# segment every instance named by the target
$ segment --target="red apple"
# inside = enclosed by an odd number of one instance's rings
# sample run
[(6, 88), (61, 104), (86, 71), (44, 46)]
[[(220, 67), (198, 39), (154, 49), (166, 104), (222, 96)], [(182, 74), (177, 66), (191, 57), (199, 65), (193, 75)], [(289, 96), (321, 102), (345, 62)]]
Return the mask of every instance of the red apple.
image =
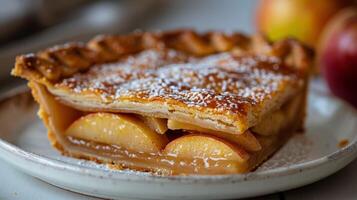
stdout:
[(333, 94), (349, 102), (357, 108), (357, 8), (356, 7), (345, 9), (336, 14), (324, 29), (318, 48), (318, 62), (321, 68), (321, 71), (325, 78)]
[(260, 0), (256, 14), (256, 22), (258, 31), (259, 31), (267, 35), (273, 41), (290, 36), (294, 37), (315, 48), (322, 29), (329, 19), (342, 8), (352, 4), (352, 0)]

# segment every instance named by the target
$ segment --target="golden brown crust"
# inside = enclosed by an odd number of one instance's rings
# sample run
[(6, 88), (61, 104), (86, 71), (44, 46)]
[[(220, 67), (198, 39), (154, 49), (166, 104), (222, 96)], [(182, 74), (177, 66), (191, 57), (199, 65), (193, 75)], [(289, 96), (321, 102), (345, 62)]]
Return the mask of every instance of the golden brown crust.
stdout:
[[(37, 53), (17, 57), (15, 67), (11, 74), (46, 85), (49, 91), (60, 98), (64, 103), (82, 110), (105, 110), (113, 112), (129, 112), (181, 120), (185, 119), (189, 121), (196, 120), (195, 123), (204, 125), (217, 130), (233, 133), (241, 133), (258, 122), (266, 113), (273, 109), (277, 109), (281, 104), (304, 87), (311, 62), (312, 52), (295, 40), (289, 39), (274, 43), (268, 41), (261, 36), (254, 36), (250, 37), (237, 33), (228, 34), (219, 32), (196, 33), (190, 30), (180, 30), (176, 31), (151, 33), (144, 32), (123, 36), (98, 36), (86, 44), (73, 43), (48, 49)], [(144, 94), (133, 93), (134, 82), (129, 86), (130, 95), (118, 93), (118, 88), (125, 88), (123, 83), (132, 81), (126, 76), (140, 76), (136, 80), (142, 81), (141, 73), (145, 72), (144, 78), (148, 78), (156, 88), (166, 89), (174, 84), (185, 83), (184, 77), (191, 76), (179, 69), (179, 80), (173, 78), (174, 82), (166, 83), (165, 80), (170, 80), (173, 71), (157, 72), (164, 75), (163, 79), (157, 79), (158, 73), (146, 77), (147, 68), (138, 72), (131, 68), (128, 73), (121, 72), (115, 75), (122, 76), (124, 81), (120, 83), (96, 82), (90, 74), (105, 77), (109, 74), (101, 74), (94, 68), (105, 68), (105, 63), (111, 63), (124, 62), (132, 59), (132, 55), (144, 54), (150, 50), (170, 54), (169, 49), (184, 55), (167, 63), (175, 64), (179, 61), (190, 64), (187, 60), (197, 59), (198, 61), (192, 65), (205, 64), (203, 60), (212, 54), (226, 56), (219, 52), (229, 52), (229, 58), (238, 67), (245, 65), (252, 59), (255, 63), (245, 72), (227, 71), (227, 66), (219, 67), (220, 57), (212, 64), (212, 68), (220, 73), (219, 75), (206, 74), (206, 69), (196, 69), (195, 76), (189, 78), (195, 81), (202, 79), (214, 78), (216, 83), (220, 84), (218, 90), (213, 89), (213, 94), (201, 91), (191, 92), (197, 85), (191, 83), (181, 86), (178, 91), (168, 91), (162, 95), (146, 95), (154, 88), (145, 88), (141, 85)], [(259, 75), (256, 79), (252, 79), (257, 68), (261, 74), (267, 71), (269, 79), (261, 81), (264, 77)], [(245, 81), (227, 82), (230, 74)], [(207, 88), (211, 86), (204, 83), (197, 86), (201, 88)], [(217, 80), (223, 71), (225, 77), (221, 80)], [(228, 89), (222, 90), (222, 85), (228, 83)], [(258, 81), (268, 82), (264, 85), (254, 83)], [(256, 92), (256, 88), (262, 88), (263, 92)], [(277, 90), (265, 90), (274, 86)], [(277, 58), (278, 63), (270, 61)], [(83, 72), (82, 78), (77, 73)], [(188, 69), (193, 73), (193, 67)], [(92, 87), (101, 84), (105, 86)], [(197, 100), (198, 95), (203, 98)], [(283, 72), (288, 68), (288, 73)], [(264, 69), (258, 68), (264, 65)], [(83, 87), (86, 83), (89, 87)], [(99, 87), (105, 87), (104, 91)], [(241, 92), (247, 88), (247, 92)], [(273, 70), (278, 66), (278, 70)], [(240, 86), (236, 87), (238, 82)]]
[(38, 114), (38, 116), (44, 123), (48, 131), (48, 138), (50, 142), (50, 144), (54, 147), (59, 151), (63, 153), (65, 153), (65, 149), (58, 141), (57, 135), (53, 133), (50, 127), (50, 124), (49, 113), (46, 112), (40, 103), (40, 98), (38, 93), (39, 91), (35, 89), (33, 83), (31, 82), (29, 82), (28, 86), (31, 88), (31, 92), (33, 97), (38, 104), (39, 102), (40, 107), (37, 114)]
[(201, 56), (220, 52), (231, 51), (246, 53), (261, 53), (274, 55), (279, 57), (287, 62), (295, 62), (291, 65), (298, 67), (299, 71), (306, 72), (311, 64), (312, 56), (312, 51), (308, 48), (300, 43), (292, 39), (283, 40), (275, 43), (271, 43), (260, 35), (249, 37), (239, 33), (228, 34), (220, 32), (209, 32), (200, 34), (190, 30), (179, 30), (175, 31), (150, 33), (151, 32), (134, 33), (129, 35), (119, 36), (97, 36), (86, 44), (78, 43), (70, 43), (60, 46), (56, 46), (34, 54), (19, 55), (16, 59), (15, 67), (12, 72), (13, 75), (25, 78), (38, 80), (44, 77), (43, 81), (56, 82), (61, 79), (73, 75), (79, 71), (87, 69), (95, 64), (112, 62), (118, 60), (124, 56), (136, 53), (151, 48), (168, 48), (182, 51), (195, 56)]

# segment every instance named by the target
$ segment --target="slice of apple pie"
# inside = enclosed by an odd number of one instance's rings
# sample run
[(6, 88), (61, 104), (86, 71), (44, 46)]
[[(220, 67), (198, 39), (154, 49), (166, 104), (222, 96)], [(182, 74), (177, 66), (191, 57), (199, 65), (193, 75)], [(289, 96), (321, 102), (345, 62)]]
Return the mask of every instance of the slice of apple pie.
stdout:
[(105, 163), (117, 169), (126, 168), (166, 175), (185, 174), (220, 174), (249, 172), (254, 169), (271, 155), (296, 131), (302, 129), (305, 115), (306, 93), (312, 52), (295, 40), (289, 39), (271, 43), (260, 36), (248, 36), (237, 33), (230, 34), (218, 32), (197, 33), (190, 30), (176, 30), (178, 31), (149, 33), (139, 32), (122, 36), (98, 36), (86, 44), (74, 43), (58, 46), (32, 54), (18, 56), (12, 74), (27, 79), (35, 99), (40, 104), (39, 115), (48, 129), (49, 142), (65, 155)]

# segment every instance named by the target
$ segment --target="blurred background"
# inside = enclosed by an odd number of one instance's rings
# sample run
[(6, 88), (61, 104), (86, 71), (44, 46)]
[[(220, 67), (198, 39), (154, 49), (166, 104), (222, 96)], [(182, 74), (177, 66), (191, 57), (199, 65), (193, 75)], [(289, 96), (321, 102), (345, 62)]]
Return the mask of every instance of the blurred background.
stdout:
[(69, 41), (85, 41), (98, 34), (125, 33), (140, 29), (146, 31), (182, 28), (193, 28), (200, 31), (211, 30), (234, 31), (241, 31), (249, 34), (257, 32), (264, 33), (270, 40), (277, 40), (287, 37), (295, 37), (316, 50), (316, 65), (313, 70), (315, 75), (322, 74), (334, 94), (357, 106), (357, 16), (356, 1), (352, 0), (217, 0), (197, 0), (191, 1), (177, 0), (62, 0), (0, 0), (0, 92), (22, 83), (19, 79), (11, 78), (9, 74), (16, 55), (35, 51), (52, 45)]
[[(0, 0), (0, 50), (0, 79), (5, 80), (9, 78), (9, 72), (13, 65), (15, 56), (22, 53), (33, 52), (51, 45), (71, 41), (85, 41), (97, 34), (124, 33), (139, 29), (144, 30), (157, 30), (179, 28), (194, 28), (201, 31), (210, 29), (229, 30), (240, 30), (248, 33), (253, 31), (253, 16), (254, 8), (257, 2), (248, 0), (240, 1), (208, 1), (204, 0), (190, 1), (140, 0), (103, 0), (99, 1), (91, 0), (73, 0), (69, 1), (57, 0)], [(13, 81), (17, 79), (10, 79)]]

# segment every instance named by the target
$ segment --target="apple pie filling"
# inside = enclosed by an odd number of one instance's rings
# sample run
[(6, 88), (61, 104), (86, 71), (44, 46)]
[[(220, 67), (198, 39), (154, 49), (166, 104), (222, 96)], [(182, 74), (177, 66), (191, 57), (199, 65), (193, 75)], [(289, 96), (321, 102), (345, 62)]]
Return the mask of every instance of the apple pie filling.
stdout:
[(135, 114), (106, 112), (92, 112), (71, 108), (61, 103), (41, 85), (31, 81), (30, 86), (37, 100), (42, 106), (38, 114), (43, 118), (42, 114), (49, 113), (49, 130), (53, 130), (51, 135), (61, 141), (61, 145), (66, 145), (67, 154), (76, 157), (96, 158), (102, 161), (107, 160), (114, 164), (115, 168), (121, 167), (154, 172), (161, 174), (216, 174), (248, 172), (256, 167), (256, 163), (260, 163), (264, 160), (283, 143), (292, 131), (296, 130), (296, 122), (302, 119), (303, 115), (299, 114), (299, 108), (303, 103), (303, 98), (296, 97), (281, 106), (281, 108), (264, 117), (259, 123), (241, 134), (236, 134), (221, 132), (197, 125), (173, 119), (157, 118)]

